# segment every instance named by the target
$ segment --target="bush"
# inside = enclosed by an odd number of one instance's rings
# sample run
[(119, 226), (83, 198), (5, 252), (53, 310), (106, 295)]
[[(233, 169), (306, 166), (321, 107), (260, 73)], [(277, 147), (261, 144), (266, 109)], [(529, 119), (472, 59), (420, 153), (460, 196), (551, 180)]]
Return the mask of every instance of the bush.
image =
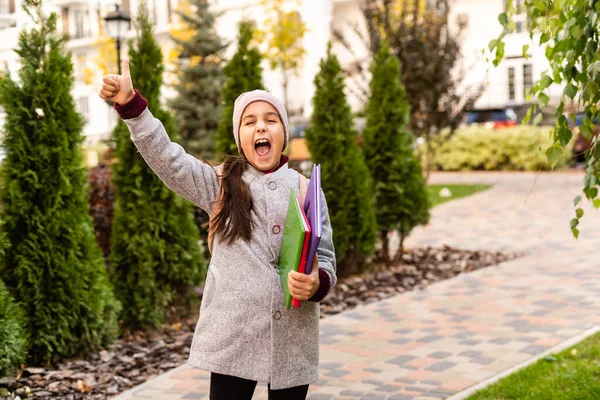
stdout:
[(88, 214), (85, 189), (86, 180), (81, 150), (83, 119), (77, 112), (71, 93), (73, 86), (73, 67), (71, 55), (66, 48), (66, 39), (57, 29), (57, 14), (46, 16), (39, 1), (26, 0), (23, 5), (37, 23), (30, 28), (20, 32), (18, 50), (20, 68), (18, 77), (4, 76), (0, 79), (0, 103), (6, 112), (2, 146), (7, 154), (2, 163), (2, 189), (0, 193), (2, 228), (7, 240), (0, 245), (4, 251), (0, 265), (0, 276), (25, 314), (29, 361), (33, 364), (46, 364), (64, 358), (84, 355), (106, 346), (117, 337), (117, 315), (120, 305), (115, 299), (108, 280), (105, 266), (94, 237), (91, 219)]
[(372, 199), (372, 184), (364, 156), (356, 144), (357, 133), (353, 126), (352, 115), (344, 93), (344, 76), (338, 60), (332, 53), (329, 46), (326, 57), (320, 61), (320, 70), (314, 79), (316, 90), (313, 99), (314, 109), (311, 120), (311, 126), (306, 132), (306, 141), (314, 162), (322, 165), (322, 187), (328, 203), (338, 268), (337, 273), (339, 277), (347, 276), (357, 272), (362, 272), (366, 266), (366, 262), (373, 252), (376, 238), (376, 221)]
[(0, 350), (0, 377), (12, 373), (19, 363), (24, 362), (26, 355), (26, 342), (24, 328), (24, 317), (20, 308), (15, 304), (4, 283), (0, 279)]
[[(550, 128), (543, 128), (528, 126), (513, 127), (496, 130), (492, 130), (481, 128), (467, 128), (457, 131), (454, 136), (436, 149), (432, 165), (434, 170), (444, 171), (495, 170), (534, 171), (551, 169), (544, 152), (553, 142), (550, 136)], [(554, 169), (564, 168), (567, 164), (570, 151), (566, 150), (564, 157), (557, 164)]]
[(404, 240), (416, 225), (428, 223), (429, 217), (429, 205), (427, 189), (423, 178), (421, 166), (413, 151), (413, 137), (406, 129), (411, 108), (406, 100), (405, 90), (400, 81), (400, 64), (396, 57), (392, 55), (387, 45), (383, 45), (375, 56), (371, 69), (370, 96), (366, 106), (366, 126), (363, 132), (363, 150), (374, 184), (375, 210), (382, 249), (382, 256), (386, 264), (390, 264), (389, 251), (389, 232), (398, 230), (400, 235), (400, 255)]

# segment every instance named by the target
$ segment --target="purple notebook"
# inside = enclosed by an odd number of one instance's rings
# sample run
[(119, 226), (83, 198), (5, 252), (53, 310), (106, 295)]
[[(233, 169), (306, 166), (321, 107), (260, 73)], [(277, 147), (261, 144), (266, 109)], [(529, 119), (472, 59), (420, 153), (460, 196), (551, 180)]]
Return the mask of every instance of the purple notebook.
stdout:
[(310, 180), (308, 186), (304, 206), (305, 213), (308, 219), (311, 229), (311, 233), (308, 247), (305, 273), (310, 274), (311, 273), (314, 260), (321, 237), (322, 233), (322, 216), (321, 193), (321, 186), (320, 165), (314, 165), (312, 171)]

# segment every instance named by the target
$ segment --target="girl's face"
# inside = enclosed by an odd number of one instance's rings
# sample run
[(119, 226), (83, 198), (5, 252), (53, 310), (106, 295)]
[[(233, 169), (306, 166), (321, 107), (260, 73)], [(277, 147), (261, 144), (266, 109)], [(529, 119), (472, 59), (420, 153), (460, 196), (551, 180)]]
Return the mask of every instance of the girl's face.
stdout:
[(239, 138), (242, 150), (248, 161), (256, 168), (261, 171), (266, 171), (271, 170), (279, 165), (284, 143), (285, 133), (283, 124), (276, 110), (270, 103), (263, 101), (257, 101), (249, 104), (245, 109), (242, 115), (239, 133)]

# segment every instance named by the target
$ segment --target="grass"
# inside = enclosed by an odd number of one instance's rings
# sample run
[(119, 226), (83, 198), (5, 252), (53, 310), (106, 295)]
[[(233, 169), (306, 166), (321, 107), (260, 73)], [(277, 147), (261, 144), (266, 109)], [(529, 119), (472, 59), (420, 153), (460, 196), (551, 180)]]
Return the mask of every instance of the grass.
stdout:
[(507, 400), (511, 399), (528, 400), (575, 400), (600, 399), (600, 333), (593, 335), (574, 346), (558, 354), (539, 361), (470, 396), (467, 400)]
[[(487, 189), (491, 187), (491, 185), (477, 184), (451, 184), (445, 185), (434, 184), (428, 185), (429, 197), (432, 208), (448, 201), (454, 200), (474, 194)], [(439, 192), (444, 188), (449, 189), (451, 194), (449, 197), (442, 197)]]

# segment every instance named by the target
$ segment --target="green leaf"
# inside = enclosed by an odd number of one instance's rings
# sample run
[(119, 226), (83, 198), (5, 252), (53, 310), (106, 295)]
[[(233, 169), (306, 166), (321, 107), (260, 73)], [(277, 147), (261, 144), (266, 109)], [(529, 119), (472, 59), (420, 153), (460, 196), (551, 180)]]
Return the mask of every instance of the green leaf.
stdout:
[(563, 155), (563, 153), (562, 148), (556, 145), (554, 145), (547, 150), (546, 153), (548, 160), (548, 161), (553, 168), (559, 160), (560, 160)]
[(596, 209), (600, 209), (600, 199), (594, 199), (593, 204), (593, 205)]
[(583, 121), (585, 122), (581, 124), (579, 128), (580, 132), (584, 138), (588, 140), (591, 139), (591, 138), (593, 134), (593, 129), (590, 125), (588, 121)]
[(579, 233), (580, 233), (578, 229), (572, 229), (572, 232), (575, 238), (578, 239)]
[(544, 93), (539, 93), (537, 97), (538, 97), (538, 101), (540, 105), (541, 108), (545, 107), (548, 103), (549, 101), (549, 97)]
[(490, 41), (488, 45), (490, 51), (492, 51), (497, 47), (500, 42), (500, 40), (498, 39), (494, 39)]
[(549, 36), (545, 31), (540, 37), (539, 46), (540, 44), (540, 46), (549, 41)]
[(530, 44), (524, 44), (522, 48), (522, 54), (524, 58), (528, 59), (529, 57), (528, 51), (530, 46), (528, 45)]
[(572, 230), (576, 228), (578, 226), (579, 222), (580, 221), (576, 218), (572, 218), (570, 222), (570, 226)]
[(503, 25), (501, 26), (506, 26), (508, 23), (508, 17), (506, 13), (503, 13), (498, 16), (498, 18), (499, 22)]
[(550, 362), (556, 362), (557, 360), (557, 358), (553, 356), (548, 356), (544, 357), (544, 360)]
[(561, 127), (558, 131), (558, 137), (560, 144), (564, 147), (566, 147), (572, 137), (572, 134), (570, 130), (565, 126), (561, 126)]
[(541, 79), (539, 83), (539, 90), (543, 90), (549, 87), (553, 82), (552, 78), (550, 76), (546, 75), (544, 75)]
[(598, 189), (594, 187), (585, 187), (583, 190), (584, 194), (585, 194), (587, 199), (590, 200), (594, 199), (596, 198), (598, 193)]
[(577, 219), (578, 219), (582, 218), (584, 214), (584, 210), (582, 208), (578, 208), (577, 210), (576, 208), (576, 215)]
[(581, 202), (582, 198), (579, 194), (576, 198), (575, 196), (574, 202), (574, 206), (576, 206)]
[(569, 98), (574, 99), (575, 95), (577, 94), (578, 90), (577, 86), (573, 85), (574, 84), (569, 84), (565, 89), (565, 93)]
[(536, 126), (540, 125), (543, 119), (543, 115), (542, 113), (538, 113), (535, 117), (533, 121), (533, 125)]

